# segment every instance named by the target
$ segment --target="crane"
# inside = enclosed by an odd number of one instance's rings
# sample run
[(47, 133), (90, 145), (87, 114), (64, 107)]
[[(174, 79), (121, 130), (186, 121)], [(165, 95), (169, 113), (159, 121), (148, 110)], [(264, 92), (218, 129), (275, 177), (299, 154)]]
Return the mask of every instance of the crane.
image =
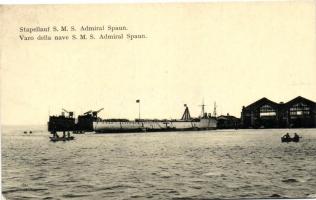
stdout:
[(90, 110), (86, 112), (85, 111), (84, 115), (90, 114), (92, 111), (93, 110)]
[(104, 109), (105, 108), (102, 108), (96, 111), (94, 111), (93, 110), (92, 115), (96, 117), (98, 113)]
[(69, 111), (65, 110), (67, 109), (62, 108), (63, 111), (67, 113), (69, 113)]
[(102, 108), (96, 111), (90, 110), (84, 113), (84, 115), (87, 115), (92, 113), (92, 116), (96, 117), (98, 113), (104, 109), (105, 108)]
[(71, 111), (67, 111), (66, 109), (62, 108), (63, 111), (67, 113), (68, 113), (69, 117), (73, 117), (74, 113)]

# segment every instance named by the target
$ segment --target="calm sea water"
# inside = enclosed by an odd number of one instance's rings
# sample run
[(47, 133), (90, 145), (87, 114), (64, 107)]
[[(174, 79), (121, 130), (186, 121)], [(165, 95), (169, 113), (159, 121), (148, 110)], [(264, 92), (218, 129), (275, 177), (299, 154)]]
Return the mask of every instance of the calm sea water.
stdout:
[[(45, 131), (45, 127), (8, 127), (3, 129), (2, 138), (2, 193), (8, 199), (154, 199), (198, 199), (233, 198), (316, 198), (316, 129), (280, 130), (222, 130), (198, 132), (153, 133), (109, 134), (99, 135), (93, 134), (77, 135), (74, 141), (51, 143), (49, 139), (49, 133)], [(280, 142), (280, 138), (285, 132), (298, 133), (303, 137), (302, 142), (285, 144)], [(22, 134), (24, 130), (32, 130), (34, 134), (28, 135)]]

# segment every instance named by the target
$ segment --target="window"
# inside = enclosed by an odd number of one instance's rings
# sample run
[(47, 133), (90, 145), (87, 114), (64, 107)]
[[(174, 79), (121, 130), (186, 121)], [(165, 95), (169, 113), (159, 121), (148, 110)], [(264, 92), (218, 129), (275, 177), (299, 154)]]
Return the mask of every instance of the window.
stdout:
[(264, 106), (260, 107), (260, 117), (265, 117), (276, 116), (276, 110), (269, 105), (262, 105)]
[(299, 103), (294, 105), (290, 108), (290, 115), (293, 116), (298, 116), (309, 115), (310, 113), (310, 107), (307, 105), (303, 103)]

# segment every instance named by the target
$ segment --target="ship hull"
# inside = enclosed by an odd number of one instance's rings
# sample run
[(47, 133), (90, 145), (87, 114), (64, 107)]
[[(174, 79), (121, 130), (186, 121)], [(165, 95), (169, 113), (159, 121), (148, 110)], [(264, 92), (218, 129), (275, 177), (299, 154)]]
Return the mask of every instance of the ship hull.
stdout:
[(185, 131), (189, 131), (212, 130), (216, 128), (217, 121), (211, 117), (206, 119), (201, 119), (198, 121), (169, 121), (157, 122), (153, 121), (139, 122), (134, 121), (122, 122), (112, 122), (106, 121), (94, 122), (93, 125), (94, 131), (97, 133), (120, 133), (143, 132), (162, 132)]

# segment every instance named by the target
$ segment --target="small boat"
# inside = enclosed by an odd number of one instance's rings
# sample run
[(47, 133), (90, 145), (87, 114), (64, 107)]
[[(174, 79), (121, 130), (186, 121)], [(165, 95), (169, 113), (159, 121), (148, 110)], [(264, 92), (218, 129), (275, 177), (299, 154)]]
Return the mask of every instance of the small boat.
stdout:
[(292, 142), (299, 142), (301, 137), (293, 137), (292, 140)]
[(288, 137), (281, 137), (281, 142), (283, 143), (284, 142), (288, 143), (289, 142), (299, 142), (301, 137), (292, 137), (294, 138)]
[(53, 142), (61, 141), (65, 141), (74, 140), (74, 136), (69, 136), (71, 137), (50, 137), (50, 140)]
[(282, 143), (287, 142), (285, 143), (292, 142), (292, 138), (289, 138), (281, 137), (281, 141)]

